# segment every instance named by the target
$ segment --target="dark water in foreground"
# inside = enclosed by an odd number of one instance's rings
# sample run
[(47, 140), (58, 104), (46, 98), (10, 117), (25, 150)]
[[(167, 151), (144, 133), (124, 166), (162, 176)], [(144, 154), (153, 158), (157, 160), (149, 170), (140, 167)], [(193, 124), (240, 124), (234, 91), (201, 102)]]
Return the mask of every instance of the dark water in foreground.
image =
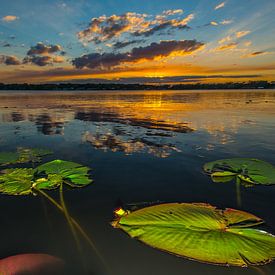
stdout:
[[(110, 222), (113, 218), (113, 211), (120, 203), (144, 206), (148, 203), (167, 202), (206, 202), (221, 208), (229, 207), (244, 210), (259, 216), (266, 221), (266, 230), (275, 233), (275, 190), (274, 186), (241, 187), (241, 202), (237, 202), (235, 185), (231, 183), (214, 183), (202, 171), (201, 167), (206, 162), (222, 158), (241, 157), (250, 157), (262, 159), (275, 164), (275, 91), (191, 91), (175, 92), (171, 91), (139, 92), (35, 92), (0, 92), (0, 151), (15, 150), (16, 146), (48, 148), (54, 151), (54, 155), (46, 158), (47, 161), (56, 158), (74, 161), (92, 167), (94, 183), (86, 188), (74, 190), (65, 189), (65, 197), (69, 211), (81, 224), (87, 233), (92, 237), (113, 275), (221, 275), (275, 274), (275, 263), (255, 268), (220, 267), (187, 260), (158, 251), (130, 238), (122, 232), (111, 227)], [(103, 266), (88, 245), (83, 240), (81, 256), (77, 251), (74, 241), (64, 218), (59, 212), (46, 201), (37, 196), (12, 197), (1, 195), (0, 200), (0, 258), (21, 253), (45, 253), (58, 256), (66, 261), (68, 268), (66, 274), (107, 274)], [(58, 200), (58, 192), (52, 191), (51, 195), (55, 194)]]

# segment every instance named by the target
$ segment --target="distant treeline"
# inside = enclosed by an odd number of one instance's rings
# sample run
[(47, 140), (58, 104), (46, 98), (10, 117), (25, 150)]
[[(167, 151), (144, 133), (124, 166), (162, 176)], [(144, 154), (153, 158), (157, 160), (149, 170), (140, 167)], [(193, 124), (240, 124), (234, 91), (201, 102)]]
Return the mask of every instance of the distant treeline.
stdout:
[(188, 84), (130, 84), (107, 83), (102, 84), (88, 83), (83, 84), (71, 83), (47, 84), (6, 84), (0, 83), (0, 90), (192, 90), (215, 89), (275, 89), (275, 82), (261, 81), (251, 81), (249, 82), (238, 82), (236, 83), (232, 82), (226, 83), (204, 84), (202, 83)]

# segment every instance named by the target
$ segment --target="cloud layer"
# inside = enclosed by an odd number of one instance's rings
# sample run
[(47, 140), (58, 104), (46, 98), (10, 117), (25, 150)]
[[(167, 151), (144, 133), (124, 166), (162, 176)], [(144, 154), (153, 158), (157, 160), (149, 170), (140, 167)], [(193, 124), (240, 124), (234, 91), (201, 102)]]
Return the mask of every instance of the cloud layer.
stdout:
[(146, 14), (141, 14), (133, 12), (128, 12), (124, 14), (120, 15), (112, 15), (108, 17), (104, 15), (96, 18), (92, 18), (87, 28), (77, 33), (79, 39), (88, 42), (93, 42), (96, 44), (120, 37), (122, 34), (126, 34), (136, 36), (143, 36), (147, 37), (152, 35), (162, 30), (167, 29), (178, 29), (187, 28), (187, 24), (195, 17), (192, 13), (186, 17), (180, 18), (173, 18), (173, 16), (177, 16), (182, 14), (183, 10), (180, 9), (176, 10), (167, 10), (160, 14), (153, 17)]
[(162, 58), (167, 57), (172, 55), (177, 56), (181, 56), (185, 55), (190, 54), (202, 48), (204, 44), (195, 40), (182, 40), (180, 41), (172, 40), (170, 41), (160, 41), (160, 43), (152, 43), (148, 46), (144, 47), (137, 47), (128, 52), (122, 53), (93, 53), (84, 55), (73, 60), (72, 63), (76, 68), (80, 68), (101, 69), (111, 68), (119, 65), (123, 63), (133, 63), (144, 60), (154, 60), (158, 58)]

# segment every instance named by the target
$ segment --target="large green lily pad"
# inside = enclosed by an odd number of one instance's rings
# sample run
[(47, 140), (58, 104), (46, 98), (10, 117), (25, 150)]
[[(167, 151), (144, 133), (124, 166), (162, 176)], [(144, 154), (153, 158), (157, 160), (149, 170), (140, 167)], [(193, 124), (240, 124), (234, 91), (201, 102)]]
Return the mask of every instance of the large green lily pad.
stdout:
[(87, 185), (91, 183), (92, 181), (93, 180), (89, 177), (89, 173), (90, 169), (91, 168), (80, 165), (80, 164), (68, 161), (60, 160), (55, 160), (41, 165), (37, 167), (37, 171), (40, 173), (46, 173), (49, 177), (55, 175), (55, 177), (60, 177), (64, 182), (73, 187), (82, 187)]
[(257, 184), (270, 185), (275, 184), (275, 167), (271, 164), (258, 159), (240, 158), (235, 158), (231, 159), (224, 159), (211, 162), (205, 164), (203, 168), (207, 173), (211, 174), (212, 180), (220, 182), (226, 182), (231, 180), (235, 178), (239, 178), (240, 180), (249, 184)]
[(253, 227), (263, 222), (261, 219), (249, 213), (232, 209), (220, 210), (210, 205), (206, 204), (171, 203), (152, 206), (135, 211), (131, 213), (119, 210), (116, 214), (120, 215), (113, 223), (114, 228), (120, 228), (131, 236), (153, 247), (173, 254), (202, 262), (223, 265), (231, 265), (244, 267), (250, 265), (259, 265), (271, 262), (275, 256), (275, 236)]

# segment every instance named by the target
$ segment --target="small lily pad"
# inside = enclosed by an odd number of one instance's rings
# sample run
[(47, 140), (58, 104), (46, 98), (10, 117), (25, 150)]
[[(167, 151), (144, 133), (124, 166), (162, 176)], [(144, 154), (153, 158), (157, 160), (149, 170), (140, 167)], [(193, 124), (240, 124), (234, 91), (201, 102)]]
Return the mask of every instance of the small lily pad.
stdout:
[(35, 172), (35, 170), (31, 168), (17, 168), (13, 169), (7, 169), (3, 171), (5, 173), (0, 175), (0, 193), (11, 195), (27, 195), (31, 193), (32, 191), (31, 189), (33, 184), (33, 180)]
[(37, 171), (40, 173), (45, 173), (49, 176), (53, 176), (53, 175), (61, 177), (64, 182), (73, 187), (82, 187), (87, 185), (91, 183), (92, 181), (93, 180), (89, 177), (89, 173), (90, 169), (91, 168), (83, 166), (80, 164), (68, 161), (60, 160), (55, 160), (41, 165), (37, 167)]
[(92, 181), (89, 176), (88, 171), (89, 173), (90, 168), (81, 165), (73, 162), (64, 161), (60, 160), (55, 160), (41, 165), (35, 169), (29, 168), (21, 168), (7, 169), (2, 171), (2, 174), (0, 174), (0, 193), (12, 195), (26, 195), (31, 193), (35, 193), (35, 190), (51, 190), (59, 187), (63, 182), (73, 187), (80, 187), (85, 186), (91, 183)]
[(19, 157), (17, 162), (20, 163), (37, 162), (41, 162), (41, 158), (44, 156), (51, 154), (52, 154), (52, 151), (44, 149), (34, 148), (28, 148), (18, 147), (17, 150)]
[(133, 237), (155, 248), (187, 258), (207, 263), (222, 265), (244, 266), (253, 265), (261, 265), (271, 262), (275, 257), (275, 236), (264, 231), (253, 228), (255, 226), (264, 222), (261, 219), (249, 213), (233, 209), (220, 210), (210, 205), (205, 204), (171, 203), (152, 206), (129, 213), (129, 211), (117, 211), (118, 218), (112, 223), (115, 228), (121, 229)]
[(225, 182), (232, 180), (234, 178), (239, 178), (243, 182), (251, 185), (256, 184), (270, 185), (275, 184), (275, 167), (271, 164), (258, 159), (240, 158), (235, 158), (231, 159), (224, 159), (211, 162), (205, 164), (203, 168), (207, 173), (211, 174), (211, 176), (214, 181)]
[(0, 155), (0, 165), (17, 164), (15, 163), (41, 162), (42, 157), (47, 155), (52, 154), (52, 151), (44, 149), (34, 148), (30, 148), (18, 147), (16, 152), (1, 152)]
[(16, 163), (19, 157), (19, 154), (16, 152), (0, 152), (0, 165), (5, 164), (11, 164)]

